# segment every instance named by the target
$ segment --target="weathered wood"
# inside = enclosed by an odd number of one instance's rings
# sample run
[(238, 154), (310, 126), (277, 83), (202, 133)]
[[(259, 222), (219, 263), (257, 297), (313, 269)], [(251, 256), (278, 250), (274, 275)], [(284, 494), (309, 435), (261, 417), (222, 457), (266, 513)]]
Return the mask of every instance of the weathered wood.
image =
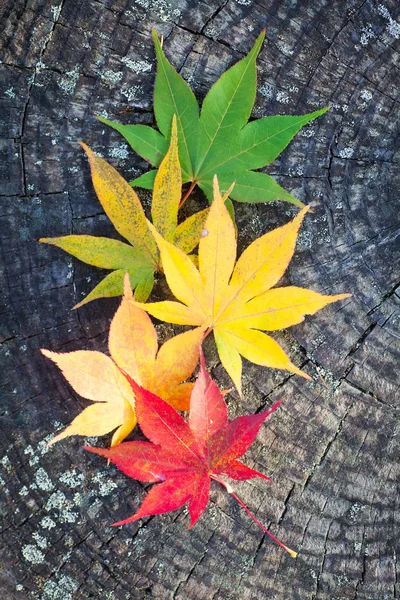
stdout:
[[(397, 0), (302, 0), (214, 0), (210, 2), (154, 0), (64, 0), (55, 4), (41, 0), (2, 0), (2, 49), (0, 219), (2, 259), (1, 405), (2, 411), (1, 598), (13, 599), (105, 599), (286, 600), (381, 600), (400, 597), (398, 550), (400, 510), (398, 497), (399, 467), (399, 247), (399, 95), (400, 9)], [(209, 510), (189, 532), (185, 510), (115, 529), (109, 524), (132, 513), (143, 496), (143, 487), (83, 452), (77, 438), (48, 449), (45, 442), (76, 415), (84, 401), (73, 394), (60, 373), (38, 353), (40, 346), (63, 351), (81, 348), (105, 349), (108, 327), (118, 300), (100, 300), (71, 313), (71, 307), (92, 289), (102, 275), (55, 249), (37, 244), (38, 237), (83, 232), (116, 236), (92, 190), (87, 162), (76, 142), (83, 139), (129, 178), (147, 168), (114, 133), (93, 118), (99, 113), (124, 122), (153, 123), (152, 104), (154, 57), (149, 33), (152, 25), (165, 36), (165, 50), (200, 97), (229, 65), (246, 53), (262, 26), (267, 28), (267, 39), (258, 60), (259, 78), (255, 116), (280, 113), (297, 114), (330, 104), (332, 111), (304, 130), (269, 170), (288, 189), (314, 208), (306, 221), (288, 277), (291, 282), (327, 292), (352, 291), (353, 299), (329, 308), (278, 337), (296, 362), (315, 378), (311, 385), (284, 373), (245, 365), (245, 404), (232, 393), (229, 403), (231, 415), (253, 411), (283, 396), (284, 406), (264, 428), (246, 460), (273, 476), (274, 484), (257, 481), (236, 486), (262, 522), (300, 553), (295, 561), (269, 542), (231, 499), (215, 486)], [(237, 206), (241, 248), (258, 234), (286, 221), (296, 210), (288, 205)], [(219, 382), (230, 385), (209, 342), (208, 355)], [(163, 336), (173, 329), (159, 325)]]

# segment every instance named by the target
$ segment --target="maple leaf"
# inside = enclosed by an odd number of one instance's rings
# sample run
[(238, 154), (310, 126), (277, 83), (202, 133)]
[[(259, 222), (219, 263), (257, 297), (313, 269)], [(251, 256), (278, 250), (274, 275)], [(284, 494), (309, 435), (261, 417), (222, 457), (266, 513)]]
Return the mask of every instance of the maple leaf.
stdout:
[(158, 394), (178, 410), (188, 410), (191, 393), (194, 383), (180, 383), (190, 377), (197, 363), (199, 354), (199, 345), (203, 335), (202, 330), (191, 330), (171, 338), (158, 349), (157, 335), (149, 316), (134, 303), (128, 275), (126, 273), (124, 285), (125, 289), (122, 302), (111, 323), (109, 335), (109, 349), (111, 358), (100, 352), (94, 351), (75, 351), (67, 353), (57, 353), (42, 349), (42, 353), (56, 363), (73, 389), (81, 396), (96, 403), (83, 410), (64, 431), (51, 440), (50, 445), (70, 435), (101, 436), (117, 428), (113, 436), (111, 445), (115, 446), (125, 439), (136, 425), (135, 402), (134, 392), (120, 369), (150, 390)]
[(191, 395), (189, 419), (188, 423), (172, 408), (156, 395), (139, 386), (132, 378), (128, 377), (136, 398), (136, 411), (139, 425), (150, 442), (140, 441), (127, 442), (109, 450), (89, 447), (85, 449), (108, 459), (127, 475), (144, 482), (161, 483), (150, 490), (138, 511), (133, 516), (113, 524), (122, 525), (152, 515), (160, 514), (175, 510), (189, 502), (190, 528), (194, 525), (207, 507), (211, 478), (223, 485), (262, 529), (266, 533), (295, 558), (296, 553), (285, 546), (262, 525), (220, 476), (224, 476), (241, 481), (259, 477), (270, 481), (267, 476), (243, 464), (239, 459), (248, 449), (253, 442), (262, 424), (281, 403), (276, 403), (267, 411), (253, 415), (241, 416), (228, 423), (228, 414), (223, 395), (206, 370), (204, 356), (200, 354), (200, 371)]
[[(172, 117), (176, 113), (179, 135), (179, 153), (184, 183), (192, 181), (187, 196), (197, 184), (212, 201), (212, 176), (217, 173), (222, 191), (226, 191), (234, 180), (236, 184), (230, 195), (232, 199), (242, 202), (259, 202), (283, 200), (302, 206), (301, 202), (285, 190), (269, 175), (255, 170), (264, 167), (274, 161), (302, 127), (329, 110), (325, 108), (300, 116), (270, 116), (248, 122), (256, 98), (256, 60), (265, 36), (265, 30), (260, 34), (249, 54), (223, 74), (212, 87), (204, 100), (201, 111), (191, 89), (166, 58), (156, 32), (152, 31), (158, 65), (154, 93), (154, 111), (159, 132), (149, 126), (139, 125), (123, 125), (98, 116), (100, 121), (111, 126), (123, 135), (133, 150), (157, 168), (166, 151)], [(151, 170), (133, 181), (132, 185), (152, 189), (157, 170)]]
[[(116, 296), (122, 294), (124, 274), (129, 273), (131, 285), (138, 300), (145, 302), (152, 291), (154, 280), (154, 272), (160, 269), (159, 253), (153, 238), (147, 227), (146, 218), (140, 201), (132, 187), (123, 179), (115, 169), (104, 160), (96, 156), (85, 144), (81, 143), (89, 158), (94, 188), (103, 207), (118, 233), (128, 241), (130, 245), (117, 240), (87, 235), (70, 235), (53, 238), (40, 238), (40, 242), (58, 246), (82, 261), (97, 267), (113, 270), (86, 297), (73, 308), (77, 308), (96, 298)], [(154, 182), (154, 187), (151, 212), (154, 225), (162, 235), (186, 253), (190, 253), (197, 245), (208, 209), (196, 213), (178, 225), (178, 211), (181, 198), (182, 178), (178, 155), (178, 145), (176, 119), (172, 119), (171, 139), (167, 153), (162, 161)]]
[(291, 222), (270, 232), (255, 240), (243, 253), (236, 263), (236, 237), (234, 225), (224, 202), (230, 190), (222, 197), (216, 176), (214, 182), (214, 199), (200, 239), (198, 256), (199, 266), (198, 270), (183, 252), (162, 238), (153, 226), (149, 224), (160, 250), (164, 272), (171, 291), (180, 302), (166, 301), (138, 305), (157, 318), (172, 323), (205, 327), (208, 333), (213, 330), (218, 352), (223, 365), (241, 394), (242, 356), (253, 363), (274, 368), (284, 369), (309, 379), (311, 378), (294, 365), (276, 341), (259, 330), (270, 331), (282, 329), (302, 322), (305, 315), (311, 315), (330, 303), (347, 298), (349, 294), (323, 295), (313, 291), (293, 286), (271, 289), (282, 277), (293, 255), (299, 227), (309, 207), (305, 207)]

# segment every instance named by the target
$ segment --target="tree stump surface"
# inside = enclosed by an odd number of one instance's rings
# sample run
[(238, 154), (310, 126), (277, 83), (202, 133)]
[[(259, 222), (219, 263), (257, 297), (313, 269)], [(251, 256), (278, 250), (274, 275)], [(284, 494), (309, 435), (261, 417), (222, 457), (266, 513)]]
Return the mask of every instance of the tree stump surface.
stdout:
[[(213, 0), (209, 2), (189, 0), (3, 0), (1, 8), (1, 179), (1, 407), (2, 413), (0, 597), (10, 600), (140, 599), (211, 600), (381, 600), (400, 597), (399, 568), (399, 355), (399, 161), (400, 7), (397, 0)], [(50, 448), (45, 445), (56, 431), (67, 425), (87, 403), (73, 393), (56, 367), (39, 353), (41, 346), (56, 351), (94, 349), (106, 351), (108, 328), (119, 299), (98, 300), (76, 311), (70, 310), (105, 274), (52, 247), (37, 243), (38, 237), (82, 233), (117, 237), (92, 188), (87, 160), (76, 141), (83, 140), (131, 179), (148, 166), (130, 150), (118, 134), (95, 119), (99, 114), (124, 123), (154, 124), (152, 106), (155, 60), (150, 33), (153, 26), (163, 35), (166, 54), (201, 99), (222, 72), (246, 53), (263, 27), (268, 33), (258, 61), (258, 94), (253, 116), (306, 113), (329, 104), (331, 111), (304, 129), (268, 170), (282, 185), (314, 209), (304, 224), (286, 281), (328, 293), (352, 292), (353, 298), (325, 309), (302, 324), (276, 335), (291, 357), (314, 378), (312, 384), (280, 371), (244, 365), (244, 402), (233, 393), (229, 397), (230, 417), (257, 410), (282, 397), (285, 403), (263, 427), (245, 461), (272, 476), (274, 482), (254, 481), (235, 485), (239, 494), (262, 522), (299, 554), (295, 561), (269, 540), (217, 483), (212, 489), (210, 507), (190, 532), (186, 509), (114, 529), (110, 524), (133, 513), (145, 495), (144, 487), (81, 449), (82, 438), (70, 438)], [(288, 221), (298, 210), (287, 204), (236, 205), (241, 250), (259, 234)], [(225, 387), (231, 386), (210, 340), (205, 349), (214, 376)], [(173, 327), (158, 325), (160, 335), (171, 335)], [(192, 201), (205, 206), (201, 193)], [(106, 446), (108, 437), (91, 443)], [(138, 191), (148, 205), (149, 193)]]

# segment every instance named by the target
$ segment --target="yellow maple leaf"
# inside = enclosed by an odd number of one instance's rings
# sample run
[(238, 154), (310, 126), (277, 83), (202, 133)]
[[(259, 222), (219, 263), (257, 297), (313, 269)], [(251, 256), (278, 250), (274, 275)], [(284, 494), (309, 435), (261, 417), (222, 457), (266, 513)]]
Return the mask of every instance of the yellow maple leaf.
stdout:
[(167, 241), (149, 224), (160, 251), (164, 272), (171, 291), (180, 302), (168, 301), (138, 305), (157, 318), (171, 323), (199, 326), (213, 332), (221, 361), (241, 394), (242, 356), (253, 363), (274, 368), (284, 369), (310, 379), (308, 375), (295, 366), (275, 340), (260, 330), (271, 331), (297, 324), (304, 320), (304, 315), (313, 314), (330, 303), (347, 298), (351, 294), (325, 295), (305, 289), (293, 286), (271, 289), (282, 277), (293, 255), (299, 228), (309, 207), (305, 207), (291, 222), (268, 233), (256, 240), (247, 248), (236, 262), (236, 235), (234, 225), (224, 203), (231, 190), (222, 197), (216, 176), (214, 182), (214, 199), (200, 239), (198, 257), (199, 265), (198, 269), (182, 251)]
[(158, 349), (157, 334), (149, 316), (133, 300), (128, 274), (126, 274), (124, 284), (124, 294), (122, 302), (111, 323), (109, 337), (109, 349), (111, 358), (100, 352), (94, 351), (77, 351), (66, 353), (57, 353), (42, 349), (42, 353), (56, 363), (74, 390), (81, 396), (96, 403), (83, 410), (66, 429), (51, 440), (50, 445), (70, 435), (101, 436), (117, 428), (112, 438), (112, 447), (124, 440), (136, 425), (135, 404), (134, 394), (122, 371), (126, 373), (140, 385), (161, 397), (178, 410), (188, 410), (191, 392), (194, 383), (183, 382), (192, 375), (199, 356), (199, 348), (203, 334), (201, 328), (193, 329), (169, 339)]

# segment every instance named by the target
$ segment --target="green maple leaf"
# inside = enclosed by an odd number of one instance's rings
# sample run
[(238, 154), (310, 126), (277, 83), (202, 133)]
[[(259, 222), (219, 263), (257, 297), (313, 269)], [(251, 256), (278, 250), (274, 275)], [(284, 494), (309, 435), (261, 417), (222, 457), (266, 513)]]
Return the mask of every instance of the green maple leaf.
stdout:
[[(135, 297), (138, 301), (145, 302), (152, 291), (155, 271), (160, 270), (160, 255), (156, 244), (147, 224), (146, 217), (139, 199), (132, 188), (111, 165), (94, 154), (86, 145), (82, 144), (89, 158), (94, 186), (99, 200), (118, 233), (130, 243), (128, 244), (118, 240), (86, 235), (71, 235), (53, 238), (40, 238), (40, 242), (57, 246), (84, 262), (111, 271), (75, 308), (97, 298), (122, 295), (124, 276), (128, 271), (132, 288), (135, 289)], [(209, 208), (194, 214), (178, 225), (178, 213), (181, 197), (182, 176), (179, 162), (176, 118), (173, 116), (172, 122), (171, 141), (155, 177), (151, 211), (153, 224), (163, 237), (188, 254), (197, 246)]]
[[(211, 201), (213, 176), (217, 174), (222, 193), (227, 191), (234, 181), (236, 183), (229, 197), (241, 202), (260, 202), (283, 200), (301, 206), (301, 202), (284, 189), (270, 176), (256, 170), (270, 164), (283, 150), (302, 127), (328, 110), (327, 108), (299, 116), (270, 116), (248, 122), (255, 101), (256, 91), (256, 59), (265, 36), (265, 31), (260, 34), (248, 55), (224, 73), (212, 87), (204, 100), (201, 110), (191, 89), (166, 58), (156, 32), (152, 30), (158, 66), (154, 94), (154, 111), (159, 131), (144, 125), (123, 125), (99, 117), (99, 120), (119, 131), (135, 151), (152, 165), (158, 167), (168, 147), (172, 116), (176, 113), (179, 136), (179, 155), (182, 169), (183, 183), (192, 182), (190, 190), (197, 184)], [(157, 170), (150, 170), (132, 182), (131, 185), (152, 189)]]

